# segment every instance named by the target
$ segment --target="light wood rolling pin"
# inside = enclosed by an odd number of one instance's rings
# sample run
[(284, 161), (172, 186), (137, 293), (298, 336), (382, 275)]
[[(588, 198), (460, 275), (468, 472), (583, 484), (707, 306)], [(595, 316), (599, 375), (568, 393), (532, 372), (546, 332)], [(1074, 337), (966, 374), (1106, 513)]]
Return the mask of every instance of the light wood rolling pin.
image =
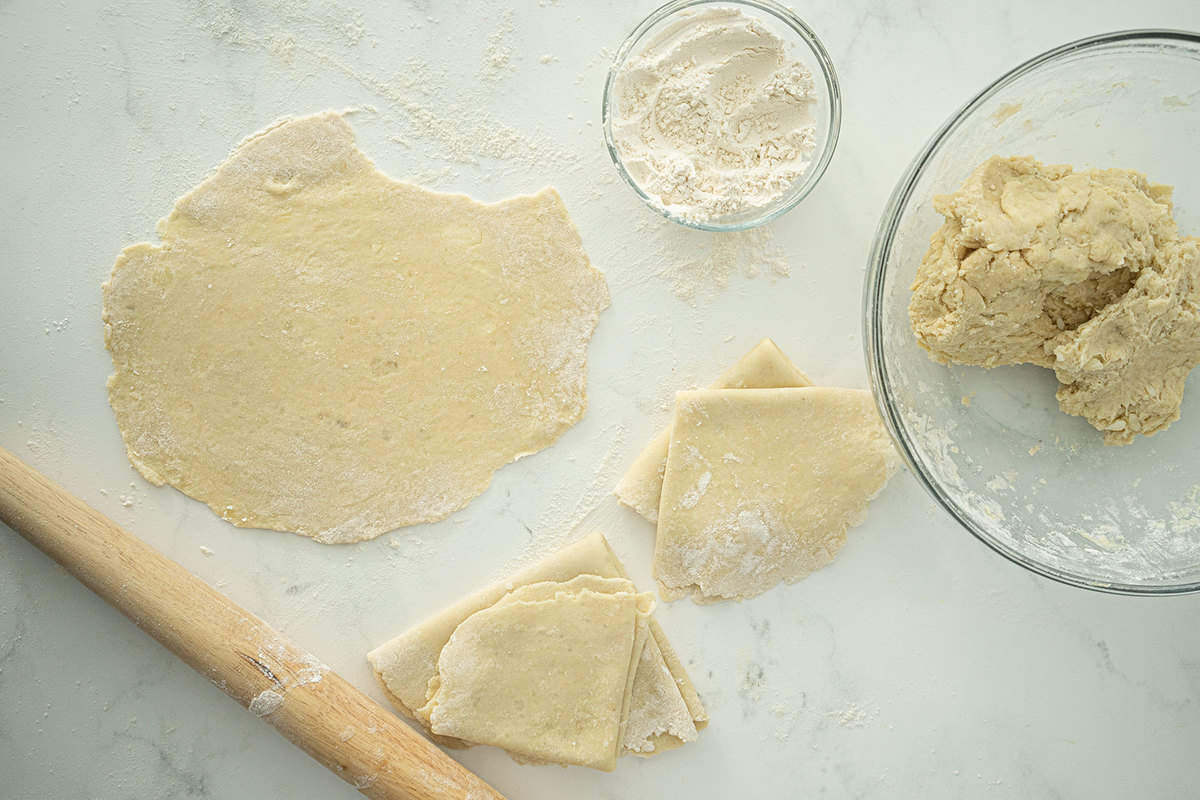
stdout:
[(389, 712), (254, 616), (0, 447), (0, 519), (62, 565), (78, 579), (242, 705), (250, 707), (294, 743), (368, 797), (384, 800), (503, 800), (501, 795)]

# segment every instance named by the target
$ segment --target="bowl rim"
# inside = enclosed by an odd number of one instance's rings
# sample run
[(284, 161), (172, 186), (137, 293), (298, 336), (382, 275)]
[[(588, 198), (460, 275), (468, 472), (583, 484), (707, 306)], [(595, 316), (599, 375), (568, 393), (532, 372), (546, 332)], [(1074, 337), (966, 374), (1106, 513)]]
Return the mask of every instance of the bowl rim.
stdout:
[[(602, 95), (601, 128), (606, 150), (622, 178), (655, 213), (685, 227), (708, 232), (733, 232), (751, 229), (767, 223), (790, 211), (809, 195), (819, 182), (832, 158), (839, 138), (842, 116), (841, 89), (833, 63), (823, 44), (812, 28), (790, 9), (773, 0), (671, 0), (653, 11), (642, 20), (624, 40), (614, 55), (608, 69)], [(673, 214), (661, 206), (640, 187), (627, 170), (617, 149), (613, 135), (612, 95), (618, 73), (634, 49), (654, 26), (676, 13), (702, 6), (745, 6), (773, 16), (797, 34), (812, 52), (825, 84), (828, 97), (828, 130), (819, 147), (819, 154), (810, 164), (797, 191), (784, 202), (757, 217), (734, 223), (706, 222), (687, 220)]]
[(890, 382), (882, 345), (883, 334), (881, 312), (886, 268), (900, 220), (900, 210), (905, 206), (930, 159), (948, 136), (959, 128), (968, 116), (1010, 84), (1043, 66), (1077, 54), (1123, 44), (1184, 42), (1200, 47), (1200, 33), (1182, 30), (1146, 28), (1123, 30), (1085, 37), (1054, 48), (1021, 63), (990, 83), (950, 115), (927, 140), (907, 167), (893, 190), (877, 227), (868, 262), (863, 295), (863, 330), (864, 354), (875, 403), (899, 451), (926, 492), (963, 527), (991, 549), (1012, 562), (1032, 572), (1060, 583), (1103, 593), (1133, 596), (1171, 596), (1200, 592), (1200, 581), (1176, 584), (1152, 585), (1104, 581), (1041, 563), (996, 539), (984, 529), (932, 478), (891, 400)]

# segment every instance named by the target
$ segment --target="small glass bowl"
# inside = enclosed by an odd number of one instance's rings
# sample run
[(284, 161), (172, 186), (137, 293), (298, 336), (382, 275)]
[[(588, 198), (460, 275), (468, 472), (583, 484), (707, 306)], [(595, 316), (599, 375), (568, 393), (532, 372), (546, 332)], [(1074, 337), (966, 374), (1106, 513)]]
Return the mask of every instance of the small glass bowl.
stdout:
[(913, 280), (941, 216), (932, 209), (932, 197), (958, 189), (975, 167), (990, 156), (1030, 155), (1047, 164), (1068, 163), (1079, 169), (1114, 167), (1141, 170), (1151, 181), (1175, 184), (1174, 210), (1181, 234), (1200, 235), (1200, 175), (1196, 144), (1200, 139), (1200, 35), (1181, 31), (1139, 30), (1100, 35), (1060, 46), (1007, 72), (951, 116), (922, 148), (896, 186), (878, 227), (865, 285), (864, 322), (869, 374), (879, 408), (913, 474), (951, 516), (993, 550), (1031, 571), (1073, 586), (1134, 596), (1200, 592), (1200, 370), (1192, 371), (1179, 420), (1164, 432), (1121, 447), (1104, 446), (1101, 435), (1083, 420), (1060, 412), (1054, 395), (1058, 385), (1052, 371), (1030, 365), (983, 368), (935, 363), (917, 343), (910, 326), (908, 308)]
[[(789, 211), (810, 193), (819, 181), (834, 153), (841, 125), (841, 94), (833, 64), (826, 50), (812, 29), (790, 10), (772, 0), (673, 0), (654, 11), (633, 30), (616, 53), (604, 87), (602, 115), (604, 138), (609, 153), (621, 176), (653, 210), (676, 223), (694, 229), (717, 232), (745, 230), (764, 224)], [(641, 188), (626, 168), (615, 144), (612, 128), (615, 114), (614, 84), (625, 62), (665, 27), (683, 17), (708, 7), (736, 7), (746, 11), (787, 44), (790, 56), (803, 63), (813, 74), (818, 95), (817, 146), (808, 169), (787, 191), (768, 206), (704, 221), (681, 218), (664, 208)]]

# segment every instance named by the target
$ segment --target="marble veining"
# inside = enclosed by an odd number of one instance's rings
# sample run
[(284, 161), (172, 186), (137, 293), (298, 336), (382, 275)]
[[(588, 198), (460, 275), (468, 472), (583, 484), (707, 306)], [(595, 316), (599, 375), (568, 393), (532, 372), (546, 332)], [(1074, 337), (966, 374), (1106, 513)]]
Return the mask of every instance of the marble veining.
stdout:
[[(672, 390), (706, 383), (762, 336), (769, 335), (819, 383), (866, 387), (858, 330), (862, 275), (878, 215), (910, 156), (948, 114), (1003, 70), (1056, 44), (1103, 31), (1148, 25), (1200, 29), (1200, 5), (1159, 0), (1136, 3), (817, 0), (795, 6), (823, 39), (840, 73), (846, 113), (838, 151), (816, 192), (769, 230), (792, 270), (788, 278), (740, 274), (688, 305), (659, 277), (670, 260), (711, 257), (712, 238), (677, 230), (648, 211), (615, 175), (600, 136), (600, 91), (613, 50), (656, 2), (367, 3), (362, 0), (199, 0), (175, 5), (136, 0), (0, 1), (0, 208), (4, 257), (0, 262), (0, 443), (276, 627), (363, 690), (383, 700), (363, 658), (366, 650), (583, 528), (602, 527), (642, 588), (649, 589), (653, 530), (605, 496), (642, 443), (664, 424)], [(452, 518), (352, 546), (328, 547), (285, 534), (234, 529), (176, 491), (148, 486), (128, 465), (106, 398), (99, 287), (121, 246), (153, 236), (155, 222), (241, 139), (279, 116), (348, 108), (362, 147), (387, 174), (490, 200), (556, 185), (614, 294), (589, 353), (589, 415), (553, 447), (500, 470), (488, 492)], [(520, 766), (488, 747), (454, 754), (514, 799), (564, 798), (899, 797), (1186, 797), (1200, 785), (1200, 596), (1158, 600), (1103, 596), (1052, 584), (999, 559), (935, 509), (909, 474), (895, 477), (831, 568), (742, 604), (660, 604), (657, 614), (703, 695), (713, 721), (695, 744), (651, 760), (625, 759), (616, 773)], [(357, 797), (356, 793), (182, 664), (20, 538), (0, 527), (0, 795), (8, 799)]]

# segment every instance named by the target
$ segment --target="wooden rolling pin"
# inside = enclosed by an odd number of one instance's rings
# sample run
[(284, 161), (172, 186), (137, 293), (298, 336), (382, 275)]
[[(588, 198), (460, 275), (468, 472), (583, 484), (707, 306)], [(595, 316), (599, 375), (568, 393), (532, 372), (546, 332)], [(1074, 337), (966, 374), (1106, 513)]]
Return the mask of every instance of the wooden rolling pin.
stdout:
[(0, 447), (0, 518), (223, 691), (274, 726), (279, 732), (368, 797), (390, 800), (503, 800), (501, 795), (389, 712), (257, 618)]

